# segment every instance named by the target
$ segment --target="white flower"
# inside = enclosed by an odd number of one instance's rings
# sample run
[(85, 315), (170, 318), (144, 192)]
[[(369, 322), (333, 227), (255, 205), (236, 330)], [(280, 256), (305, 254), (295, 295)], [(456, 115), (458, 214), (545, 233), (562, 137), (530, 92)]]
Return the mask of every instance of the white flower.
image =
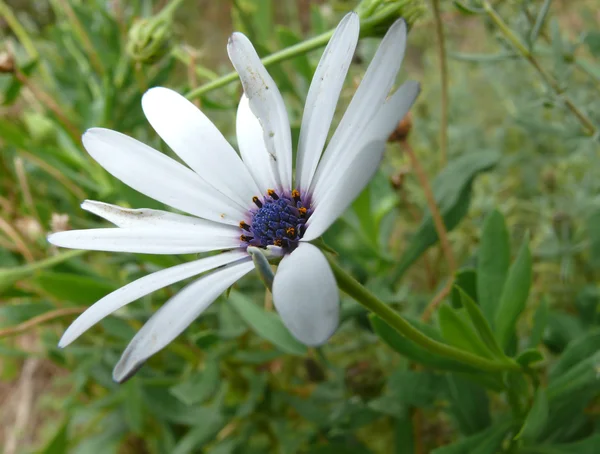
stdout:
[(66, 248), (160, 254), (196, 253), (227, 251), (149, 274), (107, 295), (84, 312), (65, 332), (59, 345), (64, 348), (100, 320), (129, 303), (166, 286), (206, 272), (163, 305), (136, 334), (113, 371), (115, 381), (127, 379), (151, 356), (172, 341), (218, 297), (223, 291), (254, 268), (247, 246), (269, 247), (269, 251), (283, 256), (276, 272), (272, 288), (275, 307), (292, 334), (307, 345), (322, 345), (335, 331), (339, 316), (339, 296), (335, 278), (322, 252), (308, 242), (317, 238), (341, 215), (374, 175), (381, 159), (387, 137), (410, 108), (419, 92), (419, 84), (409, 81), (388, 97), (403, 59), (406, 36), (406, 24), (399, 20), (390, 27), (330, 142), (324, 147), (340, 93), (359, 37), (359, 18), (352, 12), (341, 21), (320, 60), (307, 97), (298, 146), (295, 184), (292, 179), (292, 148), (290, 126), (282, 96), (248, 39), (240, 33), (233, 33), (228, 44), (229, 55), (245, 90), (238, 109), (236, 126), (240, 157), (205, 115), (184, 97), (166, 88), (152, 88), (143, 97), (142, 106), (149, 123), (189, 168), (136, 140), (112, 130), (93, 128), (84, 133), (83, 144), (92, 157), (114, 176), (141, 193), (190, 215), (147, 209), (133, 210), (94, 201), (85, 201), (81, 207), (113, 223), (118, 227), (61, 232), (50, 235), (49, 242)]

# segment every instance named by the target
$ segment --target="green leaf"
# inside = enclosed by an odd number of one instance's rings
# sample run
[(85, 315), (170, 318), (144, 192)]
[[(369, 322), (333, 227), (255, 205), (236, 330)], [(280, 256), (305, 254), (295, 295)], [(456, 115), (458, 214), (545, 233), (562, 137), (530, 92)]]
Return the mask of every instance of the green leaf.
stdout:
[(529, 347), (534, 348), (538, 346), (542, 341), (546, 327), (548, 323), (548, 317), (549, 313), (548, 306), (546, 299), (542, 298), (539, 305), (534, 314), (533, 319), (533, 326), (532, 326), (529, 338)]
[(374, 314), (370, 314), (369, 318), (374, 331), (386, 344), (398, 353), (415, 362), (436, 369), (460, 372), (478, 372), (474, 369), (457, 361), (456, 361), (431, 353), (403, 336)]
[(60, 425), (58, 429), (48, 443), (38, 454), (67, 454), (70, 450), (68, 441), (69, 441), (67, 430), (69, 425), (69, 421), (68, 420)]
[(209, 359), (206, 363), (203, 371), (195, 373), (184, 381), (170, 388), (169, 392), (186, 405), (195, 405), (203, 402), (213, 395), (216, 391), (220, 382), (220, 376), (219, 363), (217, 359)]
[(564, 374), (580, 362), (585, 360), (600, 350), (600, 329), (596, 329), (583, 335), (577, 339), (569, 343), (555, 365), (550, 372), (550, 378), (553, 379), (557, 378)]
[(353, 203), (352, 207), (356, 214), (360, 224), (361, 230), (369, 241), (374, 245), (378, 245), (378, 230), (376, 222), (372, 212), (371, 197), (371, 191), (368, 185), (359, 195)]
[[(313, 69), (306, 54), (301, 54), (290, 60), (295, 70), (299, 73), (308, 85), (312, 79), (313, 73)], [(303, 41), (303, 39), (297, 35), (291, 30), (289, 28), (277, 27), (277, 34), (280, 42), (282, 43), (283, 47), (290, 47)]]
[(534, 446), (527, 449), (527, 454), (597, 454), (598, 450), (598, 446), (600, 446), (600, 434), (595, 434), (582, 440), (570, 443), (554, 444), (545, 444), (538, 447)]
[(599, 209), (589, 214), (587, 221), (587, 231), (590, 242), (589, 249), (589, 261), (593, 268), (597, 270), (600, 269), (600, 209)]
[(507, 276), (510, 264), (510, 251), (509, 234), (502, 214), (495, 209), (485, 220), (477, 258), (478, 262), (477, 271), (477, 290), (482, 312), (492, 325)]
[(538, 388), (535, 395), (532, 407), (529, 411), (522, 427), (518, 434), (515, 437), (515, 439), (520, 439), (527, 443), (534, 443), (542, 433), (548, 420), (549, 410), (548, 398), (544, 389)]
[(450, 410), (456, 419), (462, 433), (466, 435), (471, 435), (483, 430), (491, 424), (491, 417), (489, 407), (489, 400), (485, 391), (482, 387), (453, 374), (446, 375), (447, 387), (447, 393), (450, 404)]
[(598, 364), (600, 364), (600, 351), (596, 351), (593, 355), (586, 358), (575, 365), (560, 375), (551, 378), (547, 389), (548, 397), (551, 399), (567, 398), (576, 392), (590, 388), (595, 390), (600, 388), (600, 380), (598, 380)]
[(456, 288), (460, 295), (462, 304), (468, 313), (472, 323), (481, 338), (493, 355), (499, 358), (505, 358), (504, 352), (500, 347), (488, 323), (479, 307), (470, 297), (466, 292), (459, 288)]
[(517, 320), (519, 316), (525, 307), (529, 293), (532, 277), (532, 260), (528, 245), (528, 239), (525, 238), (515, 261), (510, 268), (508, 276), (496, 311), (495, 322), (495, 329), (501, 346), (505, 349), (508, 347), (511, 338), (515, 332)]
[(145, 409), (143, 402), (143, 395), (140, 388), (140, 382), (135, 380), (131, 380), (123, 386), (124, 402), (124, 416), (130, 430), (137, 435), (143, 435)]
[(230, 303), (238, 313), (257, 335), (271, 342), (278, 348), (287, 353), (295, 355), (302, 356), (306, 354), (307, 348), (293, 337), (284, 325), (280, 318), (274, 313), (265, 311), (253, 303), (239, 292), (231, 292), (229, 304)]
[(459, 348), (473, 353), (481, 357), (493, 358), (494, 356), (490, 350), (480, 338), (469, 321), (465, 316), (462, 310), (453, 309), (448, 305), (442, 305), (438, 311), (438, 316), (440, 328), (444, 338), (448, 343)]
[(466, 15), (471, 15), (482, 14), (486, 11), (480, 8), (476, 8), (468, 5), (463, 2), (456, 0), (454, 0), (453, 3), (456, 8), (462, 13)]
[(588, 48), (591, 54), (600, 59), (600, 31), (593, 30), (587, 32), (585, 37), (584, 42)]
[[(473, 181), (477, 175), (494, 167), (501, 157), (497, 152), (485, 151), (459, 157), (448, 165), (435, 179), (432, 184), (434, 196), (448, 232), (456, 227), (462, 218), (467, 214), (470, 202)], [(438, 236), (430, 212), (427, 210), (421, 224), (413, 236), (398, 265), (393, 274), (393, 280), (399, 279), (404, 273), (427, 249), (438, 241)]]
[(540, 351), (534, 348), (530, 348), (522, 352), (515, 358), (517, 362), (522, 366), (527, 367), (532, 364), (542, 361), (544, 357)]
[(44, 291), (61, 301), (68, 301), (80, 305), (87, 305), (92, 304), (104, 296), (118, 288), (115, 285), (106, 281), (89, 277), (66, 273), (46, 272), (40, 272), (32, 279), (32, 283), (38, 286)]
[(486, 430), (454, 443), (434, 450), (430, 454), (497, 454), (502, 443), (512, 426), (512, 421), (506, 421), (492, 425)]
[(456, 309), (462, 307), (461, 296), (459, 290), (460, 287), (473, 301), (478, 301), (477, 284), (477, 274), (475, 270), (471, 268), (459, 270), (456, 274), (455, 277), (454, 285), (452, 289), (451, 296), (452, 307)]

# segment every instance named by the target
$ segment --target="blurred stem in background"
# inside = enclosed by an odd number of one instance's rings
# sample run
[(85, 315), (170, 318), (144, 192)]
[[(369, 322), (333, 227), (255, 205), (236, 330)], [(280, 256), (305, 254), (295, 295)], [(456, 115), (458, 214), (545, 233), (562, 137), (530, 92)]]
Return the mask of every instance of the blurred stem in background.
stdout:
[(441, 101), (440, 137), (440, 167), (442, 168), (447, 164), (448, 146), (448, 92), (448, 71), (445, 38), (439, 0), (431, 0), (434, 18), (437, 37), (439, 65), (440, 65)]
[(597, 132), (597, 128), (592, 121), (569, 97), (565, 95), (563, 90), (552, 76), (545, 70), (527, 47), (523, 44), (519, 38), (499, 15), (487, 0), (483, 0), (482, 4), (485, 11), (504, 36), (510, 43), (535, 69), (557, 98), (563, 102), (566, 107), (570, 110), (581, 123), (586, 134), (591, 136), (595, 136)]

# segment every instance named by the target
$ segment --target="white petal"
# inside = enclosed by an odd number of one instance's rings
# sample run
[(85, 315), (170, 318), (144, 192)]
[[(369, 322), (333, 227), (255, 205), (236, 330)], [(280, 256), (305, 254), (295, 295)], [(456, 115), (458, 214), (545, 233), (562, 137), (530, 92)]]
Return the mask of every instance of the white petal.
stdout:
[[(315, 186), (312, 194), (313, 198), (313, 208), (317, 207), (322, 199), (326, 197), (328, 192), (337, 191), (338, 185), (348, 182), (347, 172), (350, 167), (363, 165), (363, 160), (355, 160), (360, 153), (373, 153), (373, 147), (367, 147), (368, 143), (379, 142), (384, 143), (415, 101), (420, 89), (419, 83), (412, 81), (408, 81), (399, 88), (383, 105), (368, 125), (362, 136), (350, 147), (345, 150), (334, 166), (319, 168), (317, 174)], [(381, 153), (371, 156), (374, 161), (379, 162)], [(352, 183), (358, 187), (356, 181)], [(360, 194), (361, 188), (356, 195)]]
[(265, 195), (268, 189), (273, 189), (279, 187), (279, 182), (277, 164), (270, 153), (267, 150), (261, 125), (259, 121), (250, 109), (248, 98), (244, 95), (242, 95), (238, 108), (236, 120), (236, 130), (239, 149), (243, 160), (254, 179), (260, 190), (260, 195)]
[(349, 166), (344, 166), (343, 177), (333, 182), (330, 191), (321, 199), (307, 222), (308, 226), (303, 236), (302, 241), (310, 241), (320, 236), (348, 207), (353, 200), (357, 197), (374, 175), (378, 167), (385, 148), (385, 141), (367, 143), (361, 152)]
[(172, 207), (206, 219), (236, 225), (243, 219), (246, 213), (226, 196), (217, 192), (194, 172), (154, 149), (132, 138), (118, 132), (101, 128), (91, 128), (83, 135), (82, 141), (89, 154), (111, 174), (134, 189), (156, 200)]
[(253, 269), (253, 262), (248, 257), (247, 261), (229, 265), (204, 276), (186, 287), (162, 306), (146, 323), (134, 337), (124, 352), (113, 372), (113, 379), (118, 382), (122, 382), (133, 375), (143, 364), (148, 358), (166, 346), (187, 328), (220, 294), (239, 279)]
[(105, 219), (119, 227), (157, 227), (190, 225), (201, 226), (206, 226), (210, 228), (219, 229), (234, 234), (240, 230), (235, 226), (221, 224), (203, 219), (160, 210), (148, 209), (130, 209), (98, 201), (85, 200), (80, 206), (85, 210), (97, 215)]
[(286, 326), (296, 338), (307, 345), (315, 346), (325, 343), (334, 332), (339, 322), (339, 294), (335, 278), (326, 259), (320, 250), (311, 244), (301, 242), (297, 249), (287, 256), (283, 258), (276, 272), (273, 287), (273, 300), (276, 308)]
[(299, 138), (296, 168), (296, 185), (302, 192), (309, 189), (325, 143), (342, 87), (358, 41), (360, 23), (357, 13), (349, 13), (342, 20), (336, 29), (323, 54), (313, 77), (306, 101)]
[(190, 226), (177, 227), (145, 228), (138, 227), (74, 230), (55, 233), (48, 236), (48, 241), (54, 245), (67, 248), (103, 251), (158, 254), (177, 254), (196, 253), (240, 247), (239, 230), (236, 236), (227, 230), (219, 229), (213, 229), (203, 226)]
[(146, 295), (172, 284), (224, 265), (234, 262), (249, 255), (241, 250), (228, 252), (171, 267), (153, 273), (136, 280), (107, 295), (91, 306), (74, 321), (66, 330), (59, 343), (59, 347), (63, 348), (71, 343), (87, 330), (110, 314), (130, 303)]
[(388, 30), (366, 72), (364, 77), (331, 140), (321, 160), (317, 174), (313, 180), (313, 189), (318, 183), (319, 179), (328, 174), (331, 169), (336, 166), (347, 149), (352, 148), (360, 140), (369, 124), (383, 104), (393, 84), (402, 62), (406, 43), (406, 26), (403, 20), (398, 20)]
[(245, 209), (252, 203), (252, 198), (259, 190), (238, 155), (216, 127), (194, 104), (175, 91), (160, 86), (147, 91), (142, 98), (142, 106), (148, 121), (165, 142), (203, 179), (219, 191), (229, 197)]
[(281, 185), (279, 189), (290, 190), (292, 182), (292, 163), (291, 134), (289, 120), (283, 99), (275, 83), (263, 65), (253, 46), (246, 36), (236, 32), (231, 35), (227, 48), (230, 59), (240, 77), (245, 93), (249, 100), (251, 110), (259, 120), (262, 126), (264, 141), (268, 151), (276, 161)]

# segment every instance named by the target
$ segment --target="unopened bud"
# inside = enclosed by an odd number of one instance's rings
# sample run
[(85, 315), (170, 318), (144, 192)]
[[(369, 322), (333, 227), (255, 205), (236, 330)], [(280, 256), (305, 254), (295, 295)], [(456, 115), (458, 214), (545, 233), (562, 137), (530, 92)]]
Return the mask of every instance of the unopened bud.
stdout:
[(388, 140), (390, 142), (402, 142), (406, 140), (412, 128), (412, 115), (409, 111), (404, 117), (398, 124), (396, 128), (389, 137)]
[(172, 37), (171, 28), (171, 21), (161, 17), (137, 20), (129, 31), (127, 47), (127, 52), (133, 60), (146, 64), (153, 63), (159, 60), (168, 53), (170, 42)]
[(2, 51), (4, 52), (0, 52), (0, 73), (15, 73), (15, 62), (14, 57), (11, 52), (6, 51)]

